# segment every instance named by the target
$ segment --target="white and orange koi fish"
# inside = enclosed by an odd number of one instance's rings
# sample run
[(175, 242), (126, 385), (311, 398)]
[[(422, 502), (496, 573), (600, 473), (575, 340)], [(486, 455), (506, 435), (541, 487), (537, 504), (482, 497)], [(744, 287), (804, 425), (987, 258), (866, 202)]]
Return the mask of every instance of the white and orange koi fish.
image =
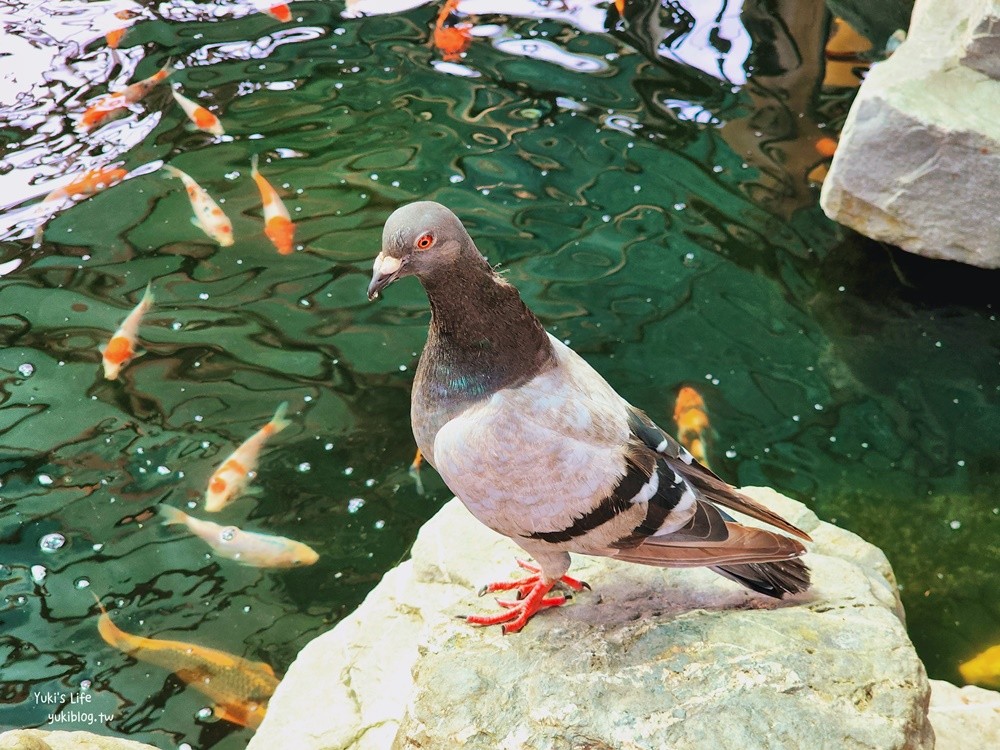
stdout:
[(195, 214), (191, 222), (223, 247), (231, 246), (234, 242), (233, 231), (231, 222), (218, 205), (198, 183), (184, 172), (171, 165), (164, 165), (164, 169), (171, 175), (180, 179), (184, 185)]
[(225, 526), (209, 521), (199, 519), (171, 506), (160, 505), (156, 507), (164, 525), (180, 524), (186, 526), (190, 532), (204, 541), (219, 556), (250, 566), (262, 568), (286, 568), (313, 565), (320, 556), (306, 544), (284, 537), (245, 531), (233, 526)]
[(264, 10), (270, 16), (283, 23), (288, 22), (292, 19), (292, 17), (289, 5), (285, 3), (272, 4)]
[[(100, 167), (87, 171), (63, 187), (54, 190), (47, 194), (40, 205), (44, 207), (56, 202), (72, 200), (90, 196), (119, 182), (127, 176), (127, 170), (119, 168)], [(48, 216), (39, 220), (34, 233), (33, 244), (37, 245), (41, 243), (44, 224)]]
[(102, 361), (105, 379), (116, 380), (121, 369), (138, 355), (137, 343), (138, 339), (138, 329), (143, 317), (153, 305), (154, 299), (150, 282), (147, 286), (141, 300), (125, 319), (107, 344), (102, 350)]
[(292, 254), (295, 228), (290, 218), (289, 213), (277, 193), (267, 180), (260, 173), (258, 167), (258, 155), (254, 154), (251, 159), (251, 175), (257, 185), (262, 198), (265, 223), (265, 234), (278, 250), (279, 254), (285, 255)]
[(177, 91), (172, 89), (171, 92), (174, 98), (184, 111), (189, 119), (198, 129), (216, 136), (223, 135), (225, 131), (219, 118), (205, 107), (183, 96)]
[(291, 421), (286, 418), (288, 404), (284, 401), (277, 409), (271, 420), (243, 443), (219, 465), (210, 479), (205, 498), (205, 510), (211, 512), (219, 511), (235, 500), (246, 485), (254, 476), (260, 452), (269, 438), (289, 425)]
[(77, 129), (81, 131), (87, 131), (126, 111), (129, 105), (139, 102), (152, 91), (155, 86), (167, 78), (172, 72), (169, 61), (165, 66), (152, 76), (130, 85), (120, 92), (106, 95), (85, 110), (77, 124)]

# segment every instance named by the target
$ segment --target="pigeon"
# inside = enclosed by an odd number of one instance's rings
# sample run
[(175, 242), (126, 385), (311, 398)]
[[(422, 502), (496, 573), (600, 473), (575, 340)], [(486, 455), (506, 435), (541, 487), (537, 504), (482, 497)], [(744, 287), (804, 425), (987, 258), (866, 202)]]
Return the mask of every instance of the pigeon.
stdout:
[(488, 584), (481, 592), (516, 591), (517, 601), (499, 601), (501, 613), (466, 617), (473, 625), (502, 625), (503, 634), (519, 632), (538, 611), (566, 603), (567, 595), (587, 585), (568, 576), (571, 552), (661, 567), (706, 567), (754, 591), (776, 598), (808, 589), (809, 569), (800, 559), (805, 546), (788, 536), (737, 522), (725, 509), (735, 510), (808, 542), (809, 535), (723, 481), (637, 408), (629, 404), (580, 355), (548, 333), (514, 288), (488, 263), (455, 213), (437, 203), (423, 200), (400, 207), (387, 219), (368, 291), (369, 300), (375, 300), (388, 285), (401, 278), (414, 275), (426, 290), (431, 310), (428, 338), (415, 373), (411, 403), (412, 428), (419, 451), (476, 519), (518, 544), (536, 562), (517, 561), (531, 576)]

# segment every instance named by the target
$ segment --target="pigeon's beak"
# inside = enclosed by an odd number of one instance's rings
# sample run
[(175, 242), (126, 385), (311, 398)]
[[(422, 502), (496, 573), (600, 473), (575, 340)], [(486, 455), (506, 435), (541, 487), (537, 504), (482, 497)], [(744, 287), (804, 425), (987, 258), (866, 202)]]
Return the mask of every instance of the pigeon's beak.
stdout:
[(395, 280), (399, 275), (402, 265), (401, 259), (387, 255), (381, 251), (374, 261), (372, 279), (368, 288), (367, 295), (370, 301), (375, 299), (383, 289)]

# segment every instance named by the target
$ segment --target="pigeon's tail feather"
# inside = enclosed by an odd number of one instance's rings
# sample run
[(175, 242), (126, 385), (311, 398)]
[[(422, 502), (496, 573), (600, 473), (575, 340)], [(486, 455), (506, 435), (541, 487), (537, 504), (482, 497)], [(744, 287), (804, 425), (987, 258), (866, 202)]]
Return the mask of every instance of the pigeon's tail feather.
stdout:
[(780, 561), (709, 567), (715, 572), (759, 593), (781, 599), (785, 594), (795, 594), (806, 590), (810, 583), (810, 570), (800, 559), (793, 559)]

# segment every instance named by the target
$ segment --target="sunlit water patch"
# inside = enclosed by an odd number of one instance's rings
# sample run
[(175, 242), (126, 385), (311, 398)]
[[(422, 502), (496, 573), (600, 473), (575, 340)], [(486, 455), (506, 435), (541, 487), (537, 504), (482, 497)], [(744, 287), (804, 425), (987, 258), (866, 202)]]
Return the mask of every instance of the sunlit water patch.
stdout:
[[(901, 581), (910, 629), (932, 676), (957, 679), (956, 663), (1000, 639), (995, 546), (1000, 383), (992, 274), (929, 263), (850, 239), (822, 217), (807, 175), (826, 158), (816, 149), (845, 116), (850, 91), (821, 88), (825, 8), (804, 2), (777, 19), (755, 4), (627, 3), (623, 20), (609, 3), (467, 0), (443, 23), (471, 25), (469, 45), (452, 61), (433, 43), (438, 4), (295, 2), (288, 25), (238, 3), (151, 3), (140, 6), (115, 54), (102, 42), (111, 5), (61, 3), (58, 20), (15, 7), (18, 40), (33, 49), (39, 73), (19, 77), (15, 107), (5, 110), (0, 175), (5, 214), (0, 234), (0, 393), (0, 655), (6, 686), (0, 725), (46, 727), (57, 710), (32, 695), (90, 693), (101, 722), (59, 721), (61, 727), (126, 734), (162, 747), (242, 748), (251, 730), (217, 717), (207, 699), (168, 670), (138, 661), (100, 638), (96, 594), (122, 632), (188, 642), (269, 664), (280, 675), (305, 643), (343, 618), (406, 552), (419, 526), (450, 494), (428, 468), (422, 496), (410, 476), (409, 385), (427, 328), (426, 300), (415, 280), (395, 285), (388, 299), (371, 306), (364, 295), (384, 219), (399, 204), (428, 197), (450, 205), (551, 331), (586, 356), (622, 394), (670, 428), (674, 396), (685, 383), (702, 393), (712, 424), (708, 453), (717, 471), (731, 482), (772, 485), (885, 548)], [(154, 507), (163, 503), (200, 516), (207, 482), (221, 462), (286, 400), (292, 422), (262, 452), (249, 493), (211, 520), (302, 541), (320, 553), (315, 566), (269, 571), (215, 556), (201, 540), (161, 524)], [(221, 117), (225, 138), (194, 130), (165, 87), (154, 91), (122, 117), (83, 134), (73, 124), (88, 102), (153, 73), (170, 60), (170, 82)], [(121, 161), (129, 178), (48, 214), (39, 248), (31, 246), (40, 199), (75, 174)], [(112, 382), (101, 375), (101, 350), (149, 283), (157, 296), (140, 329), (141, 354)], [(296, 223), (297, 252), (283, 258), (264, 235), (260, 197), (249, 173), (254, 153)], [(225, 249), (191, 224), (192, 206), (177, 180), (165, 179), (163, 163), (190, 173), (232, 220), (235, 243)]]

